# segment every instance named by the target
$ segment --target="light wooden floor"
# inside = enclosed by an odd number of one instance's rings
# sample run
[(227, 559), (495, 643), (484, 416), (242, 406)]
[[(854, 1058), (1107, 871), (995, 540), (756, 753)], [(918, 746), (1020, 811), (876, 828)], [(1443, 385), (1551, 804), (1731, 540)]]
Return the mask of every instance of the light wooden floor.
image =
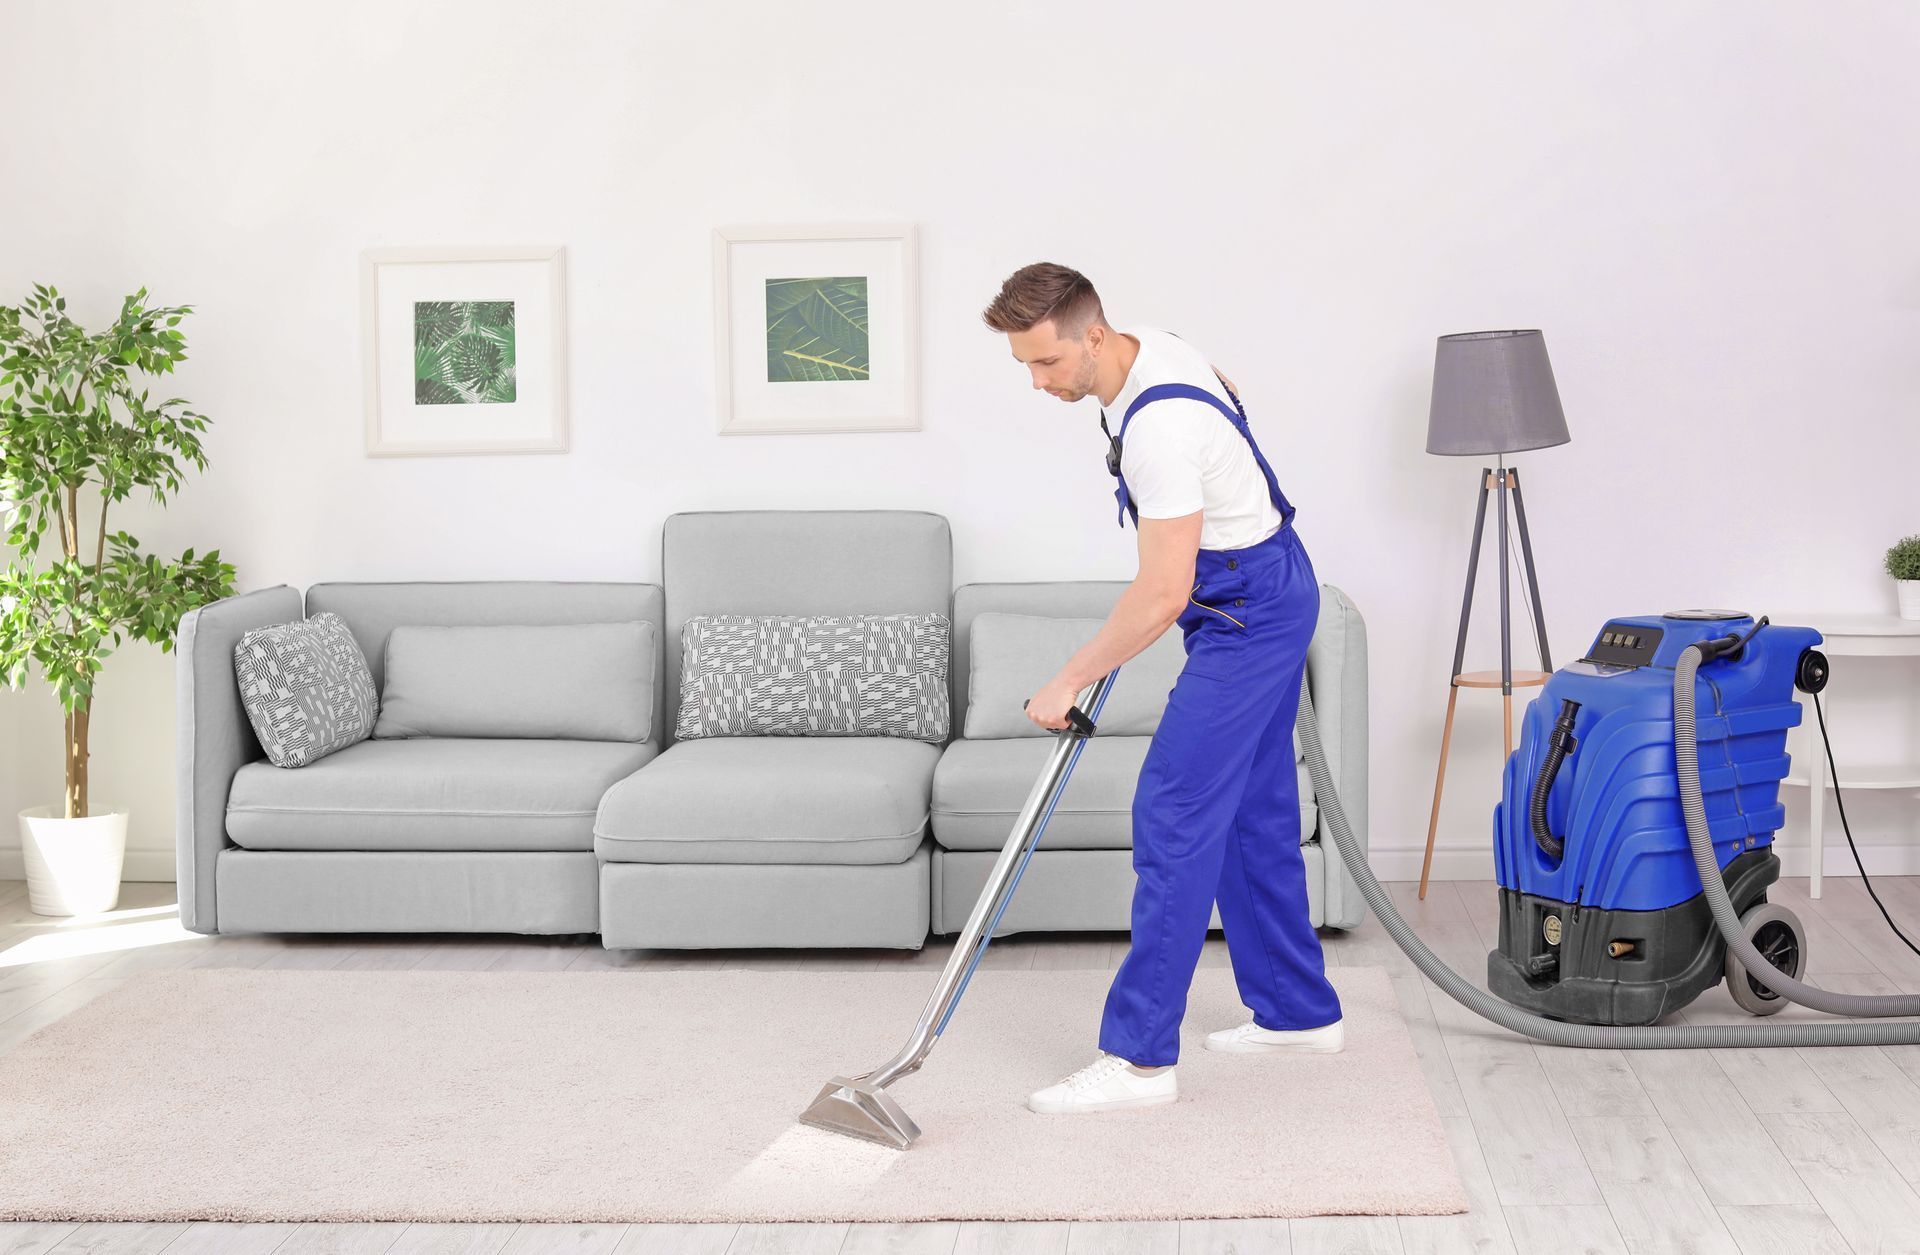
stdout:
[[(0, 1255), (201, 1255), (492, 1255), (688, 1253), (962, 1255), (1060, 1253), (1223, 1255), (1227, 1252), (1920, 1252), (1920, 1046), (1745, 1050), (1605, 1051), (1542, 1046), (1471, 1015), (1415, 970), (1372, 917), (1360, 930), (1321, 934), (1329, 966), (1380, 965), (1390, 970), (1471, 1200), (1471, 1212), (1455, 1217), (1334, 1217), (1265, 1221), (722, 1225), (96, 1224), (0, 1223)], [(0, 1052), (142, 969), (180, 965), (339, 968), (840, 967), (926, 970), (930, 986), (952, 943), (939, 938), (920, 951), (603, 951), (595, 938), (323, 936), (205, 937), (179, 930), (173, 884), (128, 883), (117, 913), (97, 924), (64, 924), (28, 911), (23, 882), (0, 882)], [(1818, 904), (1807, 900), (1805, 878), (1783, 880), (1769, 895), (1799, 914), (1808, 933), (1808, 980), (1829, 989), (1868, 994), (1920, 990), (1920, 958), (1895, 938), (1857, 878), (1826, 878)], [(1497, 889), (1485, 882), (1434, 882), (1421, 902), (1412, 884), (1390, 885), (1403, 914), (1446, 962), (1483, 985)], [(1005, 937), (988, 948), (982, 967), (1114, 969), (1127, 947), (1125, 933)], [(1920, 939), (1920, 878), (1887, 877), (1874, 885), (1905, 933)], [(1667, 1022), (1753, 1023), (1718, 986)], [(1223, 940), (1209, 937), (1201, 963), (1226, 964)], [(1771, 1022), (1820, 1017), (1793, 1006)]]

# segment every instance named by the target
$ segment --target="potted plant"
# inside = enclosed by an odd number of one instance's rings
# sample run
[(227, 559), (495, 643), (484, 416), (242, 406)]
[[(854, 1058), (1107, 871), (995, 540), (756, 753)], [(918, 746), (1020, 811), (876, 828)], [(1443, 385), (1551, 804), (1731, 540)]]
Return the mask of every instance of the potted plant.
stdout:
[[(127, 811), (90, 802), (88, 740), (95, 682), (102, 662), (126, 635), (170, 649), (179, 620), (188, 608), (232, 593), (234, 568), (213, 551), (196, 558), (192, 548), (170, 563), (140, 552), (136, 536), (107, 529), (107, 508), (143, 486), (158, 503), (180, 487), (180, 459), (205, 470), (199, 434), (208, 422), (177, 397), (153, 406), (129, 378), (130, 370), (163, 375), (185, 358), (185, 336), (174, 329), (191, 306), (145, 309), (146, 288), (126, 298), (113, 326), (93, 335), (69, 319), (57, 290), (38, 284), (22, 307), (0, 306), (0, 526), (16, 558), (0, 576), (0, 671), (10, 689), (23, 686), (29, 662), (36, 663), (65, 709), (65, 796), (63, 808), (35, 807), (19, 812), (31, 910), (47, 916), (111, 910), (117, 904), (125, 846)], [(50, 559), (39, 553), (50, 531), (58, 547)]]
[(1906, 536), (1888, 549), (1885, 559), (1886, 570), (1896, 581), (1900, 616), (1907, 619), (1920, 619), (1920, 534)]

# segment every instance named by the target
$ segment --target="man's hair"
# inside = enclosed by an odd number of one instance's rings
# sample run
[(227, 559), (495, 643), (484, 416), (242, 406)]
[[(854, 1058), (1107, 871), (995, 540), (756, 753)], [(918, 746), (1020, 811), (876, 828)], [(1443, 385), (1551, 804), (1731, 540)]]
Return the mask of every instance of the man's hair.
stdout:
[(1026, 331), (1051, 317), (1060, 339), (1077, 340), (1092, 323), (1106, 324), (1101, 301), (1091, 282), (1078, 271), (1057, 264), (1042, 262), (1025, 266), (1012, 274), (982, 314), (987, 326), (998, 332)]

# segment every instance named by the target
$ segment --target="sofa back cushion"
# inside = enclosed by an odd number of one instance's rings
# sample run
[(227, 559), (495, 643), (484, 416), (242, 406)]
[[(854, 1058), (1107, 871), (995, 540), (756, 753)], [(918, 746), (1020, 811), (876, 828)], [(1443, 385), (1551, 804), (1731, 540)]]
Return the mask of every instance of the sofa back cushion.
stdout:
[(384, 688), (373, 736), (383, 739), (422, 737), (555, 739), (640, 742), (650, 738), (655, 700), (655, 629), (651, 622), (460, 626), (400, 625), (388, 635)]
[(377, 700), (365, 658), (345, 623), (336, 614), (322, 613), (311, 618), (253, 629), (240, 636), (233, 649), (234, 673), (241, 701), (261, 746), (275, 767), (298, 768), (368, 738), (374, 728)]
[[(1059, 617), (987, 611), (974, 616), (971, 624), (969, 696), (963, 736), (972, 739), (1055, 735), (1028, 718), (1023, 704), (1101, 630), (1105, 618)], [(1169, 630), (1123, 666), (1095, 721), (1099, 735), (1151, 735), (1156, 731), (1171, 690), (1186, 660), (1181, 632)]]
[[(1063, 618), (1107, 618), (1130, 583), (1125, 580), (1058, 580), (1054, 581), (979, 582), (960, 585), (953, 593), (954, 660), (950, 673), (956, 733), (964, 735), (966, 719), (970, 709), (971, 633), (973, 620), (981, 613), (996, 612)], [(1016, 710), (1020, 701), (1031, 693), (1015, 699)]]
[(950, 732), (949, 693), (950, 623), (945, 613), (812, 616), (711, 614), (694, 616), (684, 623), (676, 739), (734, 735), (893, 736), (944, 743)]
[(662, 590), (657, 584), (577, 581), (467, 581), (326, 582), (313, 585), (306, 590), (307, 614), (334, 611), (349, 625), (367, 660), (377, 689), (383, 686), (386, 635), (397, 625), (428, 624), (449, 626), (518, 625), (600, 622), (661, 621), (663, 610)]

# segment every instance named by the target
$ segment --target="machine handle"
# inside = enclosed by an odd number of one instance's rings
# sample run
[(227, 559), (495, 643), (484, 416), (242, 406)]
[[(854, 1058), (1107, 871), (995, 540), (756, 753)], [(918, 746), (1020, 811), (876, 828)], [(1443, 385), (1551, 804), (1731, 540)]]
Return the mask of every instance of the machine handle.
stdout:
[[(1071, 727), (1067, 729), (1049, 729), (1057, 734), (1064, 731), (1076, 732), (1081, 735), (1090, 737), (1095, 733), (1096, 725), (1076, 704), (1069, 708), (1067, 715)], [(1023, 701), (1023, 710), (1027, 708), (1029, 701)]]

